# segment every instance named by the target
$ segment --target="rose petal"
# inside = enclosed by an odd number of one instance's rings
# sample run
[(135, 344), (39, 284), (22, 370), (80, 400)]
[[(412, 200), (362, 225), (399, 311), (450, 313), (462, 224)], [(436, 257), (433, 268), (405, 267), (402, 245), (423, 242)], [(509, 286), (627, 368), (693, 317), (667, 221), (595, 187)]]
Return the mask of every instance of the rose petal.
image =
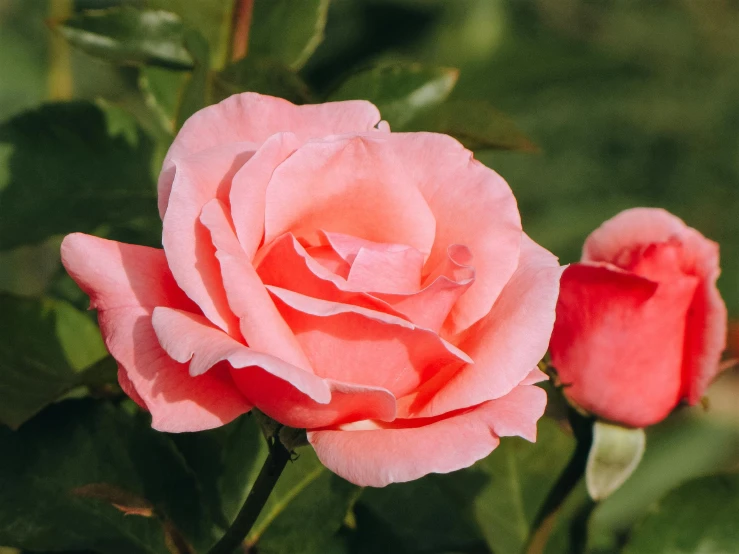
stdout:
[(169, 201), (168, 209), (163, 221), (163, 244), (169, 266), (179, 286), (200, 308), (205, 315), (216, 325), (233, 336), (239, 336), (238, 318), (231, 312), (223, 286), (220, 268), (210, 234), (199, 220), (203, 207), (215, 197), (227, 202), (232, 178), (236, 172), (253, 154), (244, 143), (233, 143), (186, 157), (175, 159), (176, 171)]
[(151, 324), (151, 314), (155, 306), (170, 306), (184, 310), (197, 309), (178, 287), (168, 269), (164, 252), (156, 249), (119, 243), (81, 234), (74, 234), (66, 237), (62, 245), (62, 260), (67, 271), (90, 297), (92, 307), (97, 308), (101, 329), (107, 348), (119, 364), (119, 377), (122, 388), (138, 403), (151, 411), (153, 428), (169, 432), (196, 431), (219, 427), (252, 408), (235, 386), (227, 372), (218, 371), (196, 378), (190, 376), (186, 366), (173, 361), (160, 347)]
[(264, 235), (264, 223), (267, 186), (276, 167), (291, 155), (302, 143), (293, 133), (278, 133), (268, 139), (234, 176), (230, 193), (230, 202), (236, 233), (243, 249), (249, 259), (253, 259), (260, 245)]
[(74, 233), (66, 236), (61, 245), (61, 256), (63, 265), (69, 274), (90, 298), (90, 309), (104, 310), (114, 308), (165, 305), (190, 310), (198, 309), (178, 287), (169, 270), (164, 252), (159, 249), (121, 243), (80, 233)]
[(523, 385), (531, 385), (535, 384), (549, 380), (549, 376), (537, 368), (535, 368), (528, 374), (520, 384)]
[(344, 304), (349, 304), (398, 316), (400, 315), (387, 304), (364, 292), (354, 292), (347, 282), (317, 261), (298, 242), (295, 237), (288, 233), (278, 238), (260, 252), (261, 256), (257, 268), (257, 273), (264, 284), (286, 289), (311, 297)]
[(466, 354), (442, 339), (434, 332), (415, 326), (401, 318), (355, 306), (316, 299), (268, 285), (268, 289), (277, 300), (277, 306), (308, 356), (317, 375), (388, 389), (397, 396), (410, 392), (445, 366), (472, 361)]
[(671, 238), (681, 237), (686, 229), (685, 224), (678, 218), (665, 210), (656, 208), (635, 208), (622, 212), (605, 222), (588, 237), (585, 242), (581, 262), (603, 262), (610, 263), (623, 268), (622, 261), (627, 262), (622, 256), (630, 254), (630, 250), (639, 245), (666, 242)]
[[(335, 260), (345, 261), (338, 257), (342, 255), (348, 260), (355, 261), (355, 255), (366, 241), (337, 238), (336, 234), (330, 233), (333, 247), (319, 247), (303, 248), (293, 236), (288, 233), (277, 239), (260, 252), (261, 257), (257, 270), (264, 283), (293, 291), (316, 298), (363, 307), (405, 318), (417, 325), (438, 332), (454, 303), (470, 286), (474, 278), (474, 268), (466, 264), (472, 261), (471, 255), (466, 247), (459, 245), (450, 245), (448, 258), (426, 278), (423, 289), (417, 292), (404, 294), (368, 293), (356, 290), (361, 288), (336, 274)], [(315, 259), (317, 251), (321, 256), (320, 261)], [(325, 253), (327, 249), (334, 257)]]
[(646, 208), (636, 208), (622, 212), (606, 222), (588, 237), (583, 250), (583, 261), (602, 261), (620, 265), (628, 261), (634, 249), (653, 243), (676, 241), (683, 245), (681, 260), (682, 272), (700, 277), (701, 281), (690, 309), (686, 329), (685, 354), (683, 364), (683, 387), (682, 396), (686, 396), (691, 404), (698, 402), (708, 385), (720, 370), (720, 357), (726, 346), (727, 320), (727, 309), (715, 284), (719, 275), (719, 248), (717, 244), (705, 238), (697, 231), (686, 226), (682, 220), (662, 209)]
[(336, 233), (322, 232), (328, 242), (340, 257), (351, 266), (346, 279), (348, 287), (356, 291), (399, 293), (410, 293), (418, 291), (421, 281), (421, 274), (424, 263), (424, 255), (412, 247), (400, 244), (377, 243), (360, 238)]
[(720, 362), (722, 353), (726, 349), (727, 339), (728, 315), (726, 306), (716, 285), (719, 274), (719, 248), (717, 244), (706, 240), (696, 232), (699, 237), (688, 238), (689, 243), (701, 245), (700, 249), (689, 246), (696, 255), (696, 262), (700, 264), (702, 277), (689, 311), (686, 327), (686, 336), (683, 372), (683, 394), (691, 405), (699, 402), (709, 384), (721, 370)]
[(325, 379), (331, 393), (331, 401), (327, 404), (319, 404), (312, 401), (284, 381), (264, 371), (258, 371), (253, 368), (232, 370), (233, 378), (242, 391), (261, 411), (283, 424), (295, 428), (317, 429), (340, 424), (356, 422), (370, 418), (382, 421), (393, 421), (396, 416), (396, 398), (387, 390), (382, 388), (352, 384), (331, 379)]
[(649, 425), (664, 418), (678, 403), (681, 384), (680, 374), (675, 370), (681, 366), (686, 312), (693, 296), (697, 282), (696, 277), (677, 276), (667, 285), (657, 284), (643, 277), (601, 265), (575, 264), (567, 269), (563, 275), (556, 323), (551, 341), (552, 362), (566, 388), (566, 394), (582, 407), (607, 419), (638, 427)]
[(153, 322), (159, 341), (170, 356), (182, 362), (190, 361), (190, 373), (212, 372), (220, 362), (228, 362), (234, 380), (243, 394), (261, 410), (283, 424), (300, 428), (320, 427), (367, 417), (390, 419), (395, 418), (395, 399), (388, 391), (377, 388), (357, 386), (323, 379), (273, 356), (255, 351), (236, 341), (209, 323), (207, 319), (197, 315), (166, 308), (157, 308), (154, 313)]
[(472, 256), (467, 247), (460, 245), (451, 245), (448, 249), (448, 255), (434, 272), (428, 276), (422, 290), (409, 294), (374, 294), (379, 298), (407, 317), (411, 321), (420, 326), (439, 332), (453, 307), (461, 296), (468, 290), (474, 281), (475, 275), (475, 269), (470, 265)]
[(360, 249), (351, 267), (347, 280), (349, 284), (361, 290), (383, 293), (395, 293), (399, 294), (415, 292), (419, 289), (423, 264), (423, 254), (409, 246), (402, 250), (394, 251), (390, 248), (383, 250), (372, 248), (364, 248)]
[(227, 361), (234, 368), (258, 367), (291, 384), (299, 391), (319, 403), (326, 404), (330, 399), (330, 391), (324, 380), (277, 357), (247, 347), (211, 325), (201, 316), (168, 308), (156, 308), (153, 313), (152, 322), (160, 343), (166, 352), (174, 359), (182, 363), (190, 362), (190, 374), (194, 376), (203, 374), (220, 362)]
[(355, 236), (378, 243), (397, 243), (407, 245), (425, 253), (429, 252), (434, 240), (434, 217), (416, 185), (418, 171), (412, 158), (403, 158), (393, 150), (394, 141), (385, 139), (393, 134), (379, 134), (308, 142), (277, 168), (267, 189), (265, 224), (265, 244), (288, 232), (318, 245), (320, 230)]
[(165, 158), (158, 183), (159, 207), (160, 214), (164, 217), (174, 176), (174, 160), (221, 145), (236, 142), (250, 142), (254, 151), (272, 135), (281, 132), (293, 132), (303, 141), (313, 137), (371, 130), (380, 120), (380, 115), (376, 107), (365, 101), (349, 101), (297, 106), (283, 99), (249, 92), (232, 96), (218, 104), (207, 107), (197, 112), (187, 120), (175, 138)]
[(428, 420), (397, 420), (392, 423), (366, 426), (368, 430), (346, 430), (338, 429), (309, 431), (308, 439), (323, 464), (338, 475), (358, 485), (381, 487), (391, 483), (410, 481), (431, 473), (447, 473), (469, 466), (488, 455), (499, 443), (499, 437), (518, 435), (534, 442), (536, 436), (536, 422), (542, 416), (546, 402), (546, 393), (537, 387), (519, 386), (502, 398), (487, 402), (468, 410), (457, 412)]
[(117, 373), (118, 380), (122, 390), (127, 395), (141, 408), (148, 411), (148, 408), (145, 401), (137, 392), (132, 382), (129, 378), (126, 370), (122, 365), (118, 364)]
[[(344, 283), (348, 277), (351, 266), (337, 254), (331, 246), (309, 246), (303, 249), (311, 259), (318, 263), (334, 275), (342, 278)], [(278, 241), (280, 239), (276, 239), (273, 243)], [(286, 234), (286, 236), (292, 234)]]
[(201, 221), (210, 231), (217, 258), (220, 264), (223, 283), (231, 310), (239, 319), (239, 326), (241, 333), (249, 346), (258, 351), (276, 356), (302, 369), (312, 372), (310, 364), (292, 332), (281, 316), (247, 256), (240, 245), (223, 204), (220, 200), (214, 199), (204, 206), (201, 216)]
[(554, 256), (524, 235), (522, 243), (520, 265), (488, 315), (460, 337), (458, 344), (475, 361), (452, 374), (442, 372), (409, 396), (398, 400), (401, 417), (429, 417), (504, 396), (523, 381), (545, 354), (554, 322), (560, 277), (563, 269)]
[(413, 160), (414, 180), (436, 218), (436, 236), (433, 248), (427, 262), (427, 267), (435, 267), (443, 262), (447, 255), (447, 247), (456, 244), (465, 245), (471, 251), (476, 271), (475, 282), (455, 304), (450, 315), (449, 334), (457, 334), (488, 314), (497, 298), (515, 271), (518, 263), (521, 238), (521, 223), (515, 199), (507, 183), (496, 173), (472, 158), (472, 154), (455, 140), (445, 135), (429, 133), (391, 134), (394, 151), (400, 160)]

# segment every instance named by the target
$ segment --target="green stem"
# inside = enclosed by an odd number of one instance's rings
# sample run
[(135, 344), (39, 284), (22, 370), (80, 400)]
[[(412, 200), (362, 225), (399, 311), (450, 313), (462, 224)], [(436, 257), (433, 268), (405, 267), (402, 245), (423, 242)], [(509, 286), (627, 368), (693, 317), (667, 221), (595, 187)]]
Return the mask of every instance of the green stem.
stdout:
[(583, 504), (579, 508), (574, 516), (569, 529), (571, 540), (570, 546), (572, 554), (585, 554), (587, 547), (588, 523), (590, 516), (597, 505), (597, 503), (588, 496)]
[(219, 541), (209, 550), (208, 554), (232, 554), (243, 542), (249, 533), (257, 519), (287, 463), (291, 459), (291, 454), (279, 440), (277, 435), (270, 440), (269, 454), (244, 504), (230, 527)]
[(576, 447), (567, 465), (550, 491), (535, 518), (532, 527), (535, 531), (531, 536), (526, 550), (527, 554), (535, 554), (543, 551), (547, 541), (554, 527), (558, 513), (565, 501), (583, 477), (592, 441), (592, 419), (582, 416), (573, 409), (569, 408), (568, 417), (576, 439)]

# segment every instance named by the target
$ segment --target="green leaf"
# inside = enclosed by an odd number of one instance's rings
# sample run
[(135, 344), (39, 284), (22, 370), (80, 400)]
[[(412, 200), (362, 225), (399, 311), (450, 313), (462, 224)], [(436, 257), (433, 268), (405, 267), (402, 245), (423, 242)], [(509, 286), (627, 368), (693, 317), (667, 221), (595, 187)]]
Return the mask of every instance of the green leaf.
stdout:
[(490, 551), (503, 554), (515, 554), (522, 551), (530, 534), (533, 522), (549, 490), (568, 461), (574, 447), (574, 440), (552, 420), (545, 418), (539, 421), (539, 437), (534, 445), (521, 439), (505, 438), (494, 452), (468, 469), (445, 475), (430, 475), (414, 482), (392, 485), (382, 489), (365, 489), (357, 506), (358, 531), (366, 536), (396, 536), (401, 548), (409, 552), (448, 551)]
[(154, 67), (143, 67), (139, 75), (139, 87), (142, 92), (146, 106), (158, 117), (160, 126), (170, 135), (174, 135), (178, 107), (183, 88), (190, 78), (189, 73)]
[(56, 336), (71, 367), (77, 371), (84, 369), (102, 359), (107, 353), (101, 337), (99, 328), (86, 314), (82, 313), (68, 303), (58, 300), (49, 300), (49, 304), (54, 313), (55, 320)]
[(635, 530), (623, 554), (727, 554), (736, 551), (739, 544), (739, 526), (736, 521), (739, 510), (739, 474), (722, 476), (706, 477), (688, 482), (670, 493), (659, 502), (652, 512)]
[(213, 101), (218, 102), (234, 94), (248, 91), (280, 97), (297, 104), (309, 103), (312, 98), (311, 92), (306, 84), (294, 71), (277, 61), (250, 55), (228, 66), (213, 77)]
[[(272, 554), (288, 552), (323, 553), (325, 547), (334, 537), (361, 490), (328, 471), (319, 461), (310, 447), (300, 447), (297, 459), (288, 464), (246, 541), (261, 553)], [(221, 428), (201, 433), (173, 435), (173, 439), (185, 458), (198, 476), (210, 509), (219, 525), (224, 529), (234, 519), (246, 499), (267, 455), (266, 443), (253, 415), (246, 415)]]
[(736, 466), (739, 450), (739, 430), (733, 420), (723, 421), (711, 412), (703, 412), (699, 409), (678, 411), (663, 422), (646, 429), (648, 446), (642, 460), (631, 477), (614, 493), (597, 506), (590, 523), (591, 535), (596, 546), (618, 543), (618, 537), (628, 532), (635, 522), (643, 518), (651, 505), (680, 484), (697, 477), (724, 471)]
[(441, 67), (428, 67), (413, 63), (393, 63), (378, 65), (349, 77), (330, 95), (329, 100), (367, 99), (378, 107), (383, 118), (388, 121), (394, 130), (400, 130), (419, 113), (443, 102), (448, 96), (456, 84), (459, 73), (457, 69)]
[(548, 418), (543, 418), (539, 421), (537, 443), (531, 444), (520, 439), (503, 438), (500, 447), (479, 464), (490, 478), (475, 499), (476, 518), (491, 550), (497, 553), (520, 553), (527, 542), (534, 521), (549, 491), (568, 462), (574, 449), (574, 439), (562, 430), (558, 423)]
[(247, 414), (226, 425), (216, 429), (197, 433), (185, 433), (170, 435), (182, 454), (198, 476), (206, 500), (215, 521), (224, 529), (233, 521), (244, 502), (251, 488), (267, 455), (267, 445), (252, 414)]
[[(173, 525), (197, 551), (204, 551), (213, 541), (209, 519), (203, 509), (196, 479), (165, 434), (152, 430), (145, 418), (137, 418), (107, 404), (86, 400), (69, 400), (49, 408), (16, 432), (0, 427), (0, 525), (0, 544), (32, 550), (57, 550), (88, 549), (105, 554), (164, 554), (168, 552), (164, 527)], [(97, 491), (124, 491), (127, 498), (142, 498), (156, 510), (157, 518), (127, 516), (111, 504), (110, 498), (79, 493), (95, 483)]]
[(182, 20), (187, 28), (197, 31), (205, 40), (209, 46), (209, 55), (208, 64), (218, 69), (225, 65), (230, 47), (230, 36), (235, 0), (145, 0), (148, 7), (155, 9), (167, 10), (176, 13)]
[(407, 130), (437, 132), (447, 134), (456, 138), (468, 148), (474, 150), (486, 149), (534, 151), (538, 149), (509, 118), (494, 108), (486, 102), (477, 100), (458, 100), (444, 103), (419, 115), (408, 124)]
[(123, 135), (111, 136), (104, 111), (92, 104), (81, 102), (47, 104), (34, 111), (21, 114), (0, 126), (0, 147), (6, 146), (12, 149), (5, 181), (0, 183), (0, 250), (41, 242), (51, 236), (76, 231), (91, 232), (103, 224), (110, 227), (125, 225), (136, 219), (157, 220), (155, 187), (149, 170), (151, 146), (146, 136), (139, 132), (136, 144), (131, 144), (130, 138)]
[[(341, 479), (327, 470), (319, 461), (310, 447), (298, 448), (298, 458), (288, 464), (246, 541), (260, 552), (266, 554), (290, 552), (321, 553), (325, 545), (332, 540), (360, 492), (359, 488)], [(267, 455), (267, 446), (253, 415), (246, 415), (221, 428), (202, 433), (177, 435), (172, 437), (185, 458), (198, 475), (206, 498), (215, 518), (224, 529), (233, 520), (247, 497)]]
[(190, 69), (194, 62), (184, 45), (184, 28), (178, 16), (167, 11), (141, 10), (129, 7), (82, 12), (60, 23), (57, 28), (70, 43), (91, 55), (121, 64), (152, 65), (175, 69)]
[(248, 544), (255, 545), (261, 554), (278, 554), (289, 552), (321, 553), (325, 543), (329, 542), (339, 530), (349, 510), (359, 495), (361, 489), (333, 474), (320, 463), (311, 447), (302, 447), (297, 450), (298, 458), (287, 466), (266, 504), (247, 539)]
[(398, 552), (414, 553), (419, 552), (485, 550), (485, 539), (476, 521), (474, 510), (474, 498), (485, 486), (489, 477), (475, 465), (471, 468), (447, 475), (432, 474), (415, 481), (390, 485), (382, 489), (367, 488), (362, 493), (356, 507), (357, 527), (361, 540), (356, 542), (374, 542), (372, 551), (386, 551), (394, 544)]
[(588, 491), (593, 500), (599, 501), (604, 499), (616, 490), (627, 480), (637, 467), (644, 453), (646, 441), (646, 437), (643, 429), (626, 428), (621, 426), (600, 421), (596, 421), (593, 426), (593, 441), (588, 457), (585, 476)]
[(293, 69), (299, 69), (304, 65), (323, 39), (329, 4), (329, 0), (254, 0), (253, 12), (249, 39), (248, 54), (277, 60)]
[(37, 296), (42, 295), (58, 272), (60, 264), (59, 255), (60, 241), (58, 237), (52, 237), (49, 241), (36, 245), (26, 245), (15, 249), (0, 252), (0, 292), (9, 293), (24, 296)]
[(65, 302), (59, 300), (23, 298), (0, 294), (0, 391), (0, 421), (15, 429), (47, 405), (76, 386), (87, 384), (97, 385), (110, 379), (111, 372), (107, 362), (97, 365), (107, 354), (96, 325), (84, 314)]
[(188, 77), (181, 92), (177, 109), (176, 126), (178, 130), (189, 117), (207, 105), (211, 78), (210, 67), (209, 47), (207, 41), (197, 32), (191, 31), (186, 34), (186, 46), (195, 61), (195, 67)]

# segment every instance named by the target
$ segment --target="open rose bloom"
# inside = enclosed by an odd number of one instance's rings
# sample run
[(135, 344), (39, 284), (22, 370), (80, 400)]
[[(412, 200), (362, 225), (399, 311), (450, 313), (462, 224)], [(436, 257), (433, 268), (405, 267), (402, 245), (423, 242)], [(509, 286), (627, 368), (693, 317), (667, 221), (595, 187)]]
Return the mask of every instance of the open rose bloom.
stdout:
[(220, 426), (255, 407), (286, 426), (307, 429), (309, 440), (324, 465), (355, 484), (377, 486), (466, 467), (489, 454), (504, 436), (518, 435), (533, 441), (547, 397), (535, 384), (544, 377), (535, 367), (547, 349), (554, 318), (561, 269), (555, 257), (524, 235), (513, 193), (501, 177), (472, 158), (472, 154), (449, 136), (426, 133), (392, 134), (374, 106), (362, 100), (296, 107), (285, 100), (247, 93), (202, 110), (187, 121), (168, 152), (158, 184), (163, 230), (163, 250), (114, 242), (81, 234), (68, 235), (61, 249), (66, 270), (92, 299), (107, 347), (118, 362), (120, 386), (142, 407), (150, 411), (155, 429), (172, 432), (197, 431)]
[(591, 234), (585, 243), (581, 263), (571, 265), (563, 274), (556, 323), (551, 342), (552, 361), (565, 387), (565, 392), (575, 403), (601, 417), (630, 426), (643, 427), (663, 420), (684, 398), (691, 404), (697, 403), (720, 368), (720, 356), (726, 345), (727, 311), (716, 285), (719, 271), (719, 246), (687, 226), (678, 218), (661, 209), (637, 208), (620, 213)]

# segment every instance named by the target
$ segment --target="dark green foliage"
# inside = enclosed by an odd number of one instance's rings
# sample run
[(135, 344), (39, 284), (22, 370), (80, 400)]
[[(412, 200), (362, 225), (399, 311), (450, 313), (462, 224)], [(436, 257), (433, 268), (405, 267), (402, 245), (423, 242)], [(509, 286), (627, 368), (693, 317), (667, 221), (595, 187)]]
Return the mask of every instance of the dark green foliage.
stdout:
[(57, 398), (78, 386), (104, 384), (115, 380), (115, 365), (110, 358), (105, 358), (106, 353), (97, 327), (90, 319), (65, 302), (51, 299), (30, 299), (0, 294), (0, 399), (0, 422), (16, 428)]
[(60, 32), (70, 43), (90, 54), (113, 62), (125, 64), (145, 64), (175, 69), (188, 69), (192, 67), (193, 62), (184, 44), (184, 29), (180, 20), (175, 14), (163, 11), (145, 10), (124, 7), (122, 8), (88, 12), (75, 16), (60, 23), (58, 28)]
[[(98, 552), (115, 554), (166, 553), (164, 523), (171, 523), (192, 546), (201, 549), (213, 540), (194, 474), (184, 464), (182, 459), (166, 436), (151, 429), (146, 419), (130, 415), (108, 404), (92, 401), (69, 400), (51, 408), (16, 432), (0, 427), (0, 536), (0, 543), (30, 549), (91, 549)], [(93, 484), (103, 484), (148, 501), (156, 510), (156, 517), (128, 516), (105, 501), (80, 492), (80, 488)]]
[(624, 553), (629, 554), (691, 554), (700, 552), (721, 554), (735, 551), (739, 543), (739, 526), (735, 523), (739, 511), (739, 475), (707, 477), (688, 482), (664, 497), (642, 523), (638, 525)]
[(136, 130), (133, 136), (111, 135), (105, 113), (95, 105), (82, 102), (48, 104), (37, 110), (19, 115), (0, 126), (0, 148), (8, 149), (7, 164), (0, 185), (0, 250), (44, 240), (52, 235), (75, 232), (91, 232), (103, 225), (107, 227), (121, 226), (143, 219), (157, 219), (155, 189), (150, 172), (150, 139)]

